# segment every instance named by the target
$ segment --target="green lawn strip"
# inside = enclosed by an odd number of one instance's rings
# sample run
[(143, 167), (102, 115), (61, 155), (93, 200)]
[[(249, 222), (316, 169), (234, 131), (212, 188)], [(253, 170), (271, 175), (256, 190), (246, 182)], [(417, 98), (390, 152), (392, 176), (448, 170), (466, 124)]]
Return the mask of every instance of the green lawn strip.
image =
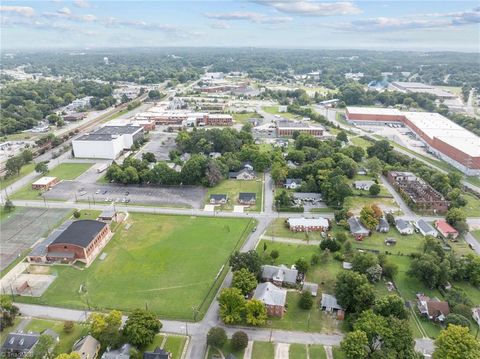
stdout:
[(31, 331), (40, 333), (47, 329), (50, 329), (56, 332), (60, 337), (59, 341), (55, 348), (55, 354), (65, 353), (69, 353), (74, 343), (80, 338), (88, 333), (88, 327), (78, 323), (74, 323), (74, 327), (72, 333), (67, 333), (63, 330), (64, 322), (62, 321), (47, 320), (41, 319), (31, 319), (24, 331), (26, 332)]
[(273, 359), (274, 357), (274, 348), (273, 343), (269, 342), (259, 342), (255, 341), (253, 344), (252, 354), (251, 358), (254, 359)]
[[(127, 312), (139, 308), (148, 308), (164, 318), (192, 320), (192, 307), (198, 308), (203, 303), (198, 320), (202, 318), (203, 308), (207, 308), (224, 274), (218, 270), (223, 267), (224, 272), (228, 270), (227, 259), (235, 248), (239, 248), (249, 234), (254, 223), (249, 219), (198, 217), (131, 213), (128, 222), (131, 226), (127, 229), (122, 224), (103, 252), (107, 253), (107, 257), (102, 261), (98, 259), (88, 268), (82, 271), (63, 266), (54, 266), (52, 270), (59, 275), (42, 297), (38, 298), (18, 297), (17, 301), (83, 309), (89, 304), (96, 310), (118, 309)], [(83, 283), (87, 294), (79, 294), (78, 290)]]
[(150, 352), (155, 350), (157, 347), (161, 347), (164, 340), (166, 336), (162, 334), (157, 334), (154, 338), (153, 342), (148, 345), (145, 349), (146, 352)]
[(480, 240), (480, 229), (475, 230), (471, 231), (471, 234), (478, 240)]
[(361, 137), (352, 137), (348, 140), (356, 146), (362, 147), (362, 148), (366, 150), (368, 147), (372, 146), (372, 142), (365, 139)]
[(262, 178), (258, 178), (257, 180), (232, 180), (230, 179), (224, 180), (214, 187), (208, 189), (205, 201), (206, 204), (209, 204), (210, 194), (227, 194), (228, 198), (227, 204), (222, 206), (218, 206), (216, 207), (222, 210), (233, 210), (235, 205), (240, 205), (238, 202), (238, 197), (240, 192), (247, 192), (256, 193), (256, 205), (248, 209), (249, 210), (255, 211), (259, 212), (261, 210), (262, 198), (262, 189), (263, 185)]
[(333, 358), (336, 359), (343, 359), (345, 358), (345, 354), (343, 352), (340, 348), (340, 347), (335, 346), (333, 347), (332, 348)]
[(164, 346), (164, 349), (169, 352), (172, 353), (172, 359), (180, 359), (186, 342), (186, 338), (187, 337), (170, 335), (171, 336), (168, 336)]
[(313, 359), (327, 359), (327, 358), (324, 345), (310, 345), (308, 346), (309, 354), (310, 358)]
[(288, 112), (279, 112), (279, 106), (268, 106), (261, 109), (266, 112), (274, 115), (278, 115), (282, 117), (290, 119), (295, 119), (300, 117), (296, 115)]
[(97, 219), (99, 215), (100, 215), (102, 211), (98, 210), (81, 210), (79, 219), (83, 220), (88, 219)]
[(463, 193), (463, 195), (467, 201), (467, 205), (466, 206), (462, 208), (464, 210), (468, 217), (480, 217), (480, 199), (471, 194), (465, 193)]
[(289, 348), (289, 359), (307, 359), (307, 349), (306, 345), (302, 344), (291, 344)]
[(4, 189), (33, 171), (34, 171), (35, 165), (33, 162), (26, 165), (22, 166), (20, 173), (16, 176), (9, 177), (5, 179), (3, 178), (1, 179), (0, 184), (0, 190)]
[(248, 120), (252, 118), (257, 118), (255, 119), (261, 118), (261, 116), (255, 112), (250, 112), (246, 113), (232, 113), (232, 116), (235, 122), (242, 124), (242, 125), (248, 123)]
[(4, 220), (17, 213), (19, 212), (17, 211), (21, 211), (21, 208), (17, 207), (14, 208), (10, 211), (6, 212), (3, 206), (1, 206), (0, 209), (0, 222)]
[[(46, 176), (59, 178), (61, 180), (73, 180), (79, 176), (87, 170), (94, 164), (90, 163), (62, 163), (47, 173)], [(29, 184), (23, 187), (16, 192), (12, 195), (12, 199), (26, 199), (24, 200), (33, 199), (41, 199), (40, 197), (43, 191), (32, 189), (31, 182)]]

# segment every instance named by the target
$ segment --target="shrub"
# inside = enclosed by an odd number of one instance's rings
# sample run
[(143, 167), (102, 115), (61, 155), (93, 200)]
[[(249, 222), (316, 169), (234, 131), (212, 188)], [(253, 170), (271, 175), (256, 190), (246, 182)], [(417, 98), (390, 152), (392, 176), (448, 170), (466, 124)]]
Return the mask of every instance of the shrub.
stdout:
[(231, 340), (231, 344), (232, 348), (236, 351), (238, 351), (242, 350), (246, 348), (248, 344), (248, 336), (245, 332), (241, 331), (236, 331), (232, 336)]
[(63, 331), (68, 334), (73, 332), (74, 326), (74, 322), (72, 321), (65, 321), (63, 327)]
[(73, 213), (74, 218), (78, 219), (79, 217), (80, 219), (81, 213), (77, 210), (75, 210)]
[(341, 252), (338, 252), (334, 253), (333, 257), (335, 260), (343, 262), (345, 259), (345, 258), (344, 254), (340, 253)]
[(310, 292), (306, 291), (303, 291), (300, 298), (299, 303), (300, 308), (307, 310), (311, 309), (313, 305), (313, 300)]
[(225, 331), (223, 328), (219, 327), (212, 327), (207, 334), (207, 344), (210, 345), (214, 347), (221, 348), (225, 344), (227, 340), (227, 336)]

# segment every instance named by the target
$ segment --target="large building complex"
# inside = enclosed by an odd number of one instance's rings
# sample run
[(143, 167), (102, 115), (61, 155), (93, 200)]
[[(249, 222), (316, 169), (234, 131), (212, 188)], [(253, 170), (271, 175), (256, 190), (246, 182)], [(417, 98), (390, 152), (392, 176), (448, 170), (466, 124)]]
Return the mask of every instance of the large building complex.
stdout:
[(86, 134), (72, 141), (72, 145), (75, 157), (82, 158), (111, 159), (116, 159), (122, 152), (122, 151), (130, 149), (135, 142), (144, 138), (144, 131), (143, 127), (137, 126), (109, 126), (107, 125), (90, 134)]
[(356, 124), (361, 124), (372, 125), (398, 123), (411, 129), (415, 134), (427, 147), (429, 151), (445, 161), (453, 165), (467, 175), (480, 175), (480, 138), (447, 118), (437, 113), (419, 112), (404, 112), (396, 109), (378, 108), (347, 107), (346, 114), (347, 121)]
[(398, 91), (409, 93), (424, 93), (434, 95), (441, 99), (452, 99), (458, 97), (451, 93), (440, 88), (421, 83), (417, 82), (393, 82), (389, 85), (394, 89)]
[(210, 114), (206, 112), (195, 113), (179, 110), (163, 110), (154, 108), (150, 111), (137, 114), (135, 118), (138, 120), (154, 120), (157, 125), (182, 126), (229, 126), (233, 125), (233, 119), (231, 115), (225, 114)]
[(292, 137), (294, 133), (304, 133), (309, 134), (316, 137), (323, 137), (325, 130), (322, 126), (311, 126), (302, 122), (286, 120), (279, 120), (276, 127), (277, 133), (277, 137)]

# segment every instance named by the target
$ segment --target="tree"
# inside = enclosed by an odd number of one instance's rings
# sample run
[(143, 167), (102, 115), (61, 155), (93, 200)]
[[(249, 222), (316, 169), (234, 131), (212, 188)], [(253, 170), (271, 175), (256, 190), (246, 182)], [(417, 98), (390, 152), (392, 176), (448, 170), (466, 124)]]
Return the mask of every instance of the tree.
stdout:
[(245, 298), (241, 291), (237, 288), (224, 288), (220, 294), (218, 299), (220, 307), (220, 316), (226, 324), (234, 324), (240, 322), (245, 308), (246, 303)]
[(363, 225), (368, 229), (373, 230), (378, 226), (379, 222), (377, 218), (376, 217), (374, 209), (370, 206), (365, 206), (361, 209), (360, 214), (360, 219)]
[(224, 329), (220, 327), (213, 327), (208, 331), (207, 336), (207, 344), (214, 347), (218, 348), (222, 348), (225, 344), (228, 338)]
[(382, 273), (382, 267), (378, 264), (375, 265), (370, 267), (365, 271), (365, 273), (368, 279), (371, 283), (374, 283), (380, 281)]
[(0, 310), (2, 314), (0, 318), (0, 332), (5, 328), (13, 325), (15, 318), (19, 311), (18, 307), (13, 305), (13, 301), (11, 297), (7, 295), (0, 295)]
[(72, 333), (74, 328), (74, 322), (72, 321), (65, 321), (63, 327), (63, 331), (68, 334)]
[(468, 226), (466, 224), (466, 215), (464, 211), (458, 208), (450, 208), (447, 213), (446, 216), (446, 221), (458, 230), (463, 231), (468, 230)]
[(300, 297), (299, 304), (300, 308), (307, 310), (311, 309), (313, 305), (313, 299), (311, 293), (308, 291), (303, 291)]
[(119, 330), (122, 323), (122, 314), (120, 311), (112, 310), (108, 314), (98, 313), (92, 313), (89, 318), (90, 327), (90, 331), (95, 338), (99, 340), (104, 347), (116, 347), (119, 343), (120, 339), (120, 335)]
[(18, 175), (24, 163), (23, 164), (23, 159), (19, 156), (15, 156), (8, 159), (5, 165), (6, 171), (6, 177), (9, 177)]
[(272, 179), (276, 184), (280, 184), (284, 182), (288, 174), (288, 168), (281, 163), (279, 162), (274, 162), (272, 165), (270, 173)]
[(373, 158), (369, 158), (366, 163), (366, 167), (370, 174), (376, 176), (381, 172), (382, 168), (382, 162), (376, 157), (371, 157)]
[(378, 259), (374, 254), (366, 252), (358, 252), (353, 256), (352, 263), (352, 269), (357, 272), (364, 274), (366, 273), (367, 269), (374, 266), (378, 264)]
[(243, 268), (238, 271), (233, 272), (232, 287), (239, 289), (243, 295), (249, 294), (252, 290), (256, 288), (258, 282), (257, 281), (256, 276), (245, 268)]
[(395, 218), (392, 213), (387, 213), (386, 215), (386, 219), (390, 226), (395, 226)]
[(369, 189), (369, 194), (373, 196), (377, 196), (380, 192), (381, 188), (378, 184), (375, 183), (371, 185)]
[(56, 359), (81, 359), (81, 358), (80, 354), (76, 352), (73, 352), (69, 354), (65, 353), (59, 354), (59, 355), (54, 358)]
[(341, 349), (345, 354), (346, 359), (350, 359), (367, 358), (368, 356), (367, 345), (368, 347), (368, 338), (364, 331), (357, 330), (349, 333), (345, 336), (340, 345)]
[(31, 150), (27, 149), (26, 148), (23, 152), (22, 150), (21, 156), (23, 163), (23, 164), (27, 164), (31, 162), (33, 159), (33, 154)]
[(339, 132), (336, 137), (337, 140), (343, 142), (347, 143), (348, 141), (347, 133), (343, 130)]
[(439, 258), (433, 253), (426, 253), (417, 258), (416, 258), (411, 261), (410, 268), (407, 273), (409, 276), (415, 277), (419, 279), (429, 288), (433, 288), (444, 283), (440, 283), (441, 269), (439, 265)]
[(46, 162), (40, 162), (35, 165), (35, 171), (38, 173), (46, 174), (49, 171), (48, 166)]
[(4, 211), (8, 213), (14, 210), (15, 206), (9, 198), (7, 198), (4, 205)]
[(274, 261), (279, 257), (279, 251), (274, 249), (274, 250), (271, 251), (270, 254), (271, 259)]
[(247, 252), (241, 252), (237, 251), (232, 254), (229, 259), (229, 264), (233, 270), (231, 271), (236, 271), (245, 268), (249, 270), (252, 273), (256, 275), (260, 272), (262, 262), (260, 257), (255, 250), (251, 250)]
[(335, 252), (341, 249), (341, 245), (340, 244), (336, 239), (332, 238), (325, 238), (327, 239), (323, 239), (320, 243), (320, 249), (323, 250), (327, 249), (331, 252)]
[(231, 344), (232, 348), (236, 351), (240, 351), (244, 349), (248, 346), (248, 336), (245, 332), (241, 331), (236, 331), (232, 336), (231, 340)]
[(148, 97), (151, 99), (159, 99), (161, 96), (160, 92), (157, 90), (150, 90), (148, 93)]
[(155, 155), (154, 154), (150, 152), (147, 152), (142, 154), (142, 160), (152, 163), (155, 163), (156, 161)]
[(385, 317), (393, 316), (400, 319), (407, 319), (407, 311), (406, 311), (403, 299), (397, 295), (387, 295), (376, 299), (373, 308), (374, 313), (378, 314)]
[(307, 261), (305, 259), (301, 258), (299, 258), (295, 263), (295, 268), (301, 273), (306, 273), (308, 269), (309, 265)]
[(258, 326), (265, 324), (267, 317), (267, 311), (265, 305), (260, 301), (256, 299), (252, 299), (247, 302), (245, 307), (246, 317), (246, 322), (251, 325)]
[(144, 310), (137, 309), (133, 311), (131, 315), (128, 318), (123, 329), (123, 333), (128, 342), (138, 348), (143, 348), (152, 343), (156, 334), (158, 333), (162, 326), (161, 322), (157, 318), (155, 314)]
[(33, 351), (29, 357), (29, 358), (36, 359), (45, 359), (43, 358), (51, 359), (53, 356), (53, 351), (55, 342), (53, 337), (49, 335), (40, 335), (40, 336), (36, 345), (34, 346)]
[(480, 357), (480, 343), (469, 332), (468, 328), (452, 324), (445, 329), (441, 331), (435, 342), (436, 349), (433, 354), (433, 358), (438, 359), (474, 359)]
[(80, 211), (76, 210), (74, 210), (73, 215), (74, 218), (76, 219), (80, 218), (81, 214)]
[(382, 266), (384, 278), (385, 277), (389, 279), (394, 279), (395, 276), (398, 272), (398, 267), (395, 263), (389, 262), (385, 262)]
[(446, 316), (444, 324), (445, 323), (446, 326), (452, 325), (456, 325), (468, 328), (470, 328), (470, 322), (467, 318), (460, 314), (452, 313), (451, 313)]
[(375, 300), (375, 294), (374, 289), (371, 284), (370, 285), (366, 276), (353, 271), (346, 271), (338, 274), (335, 286), (335, 292), (338, 302), (346, 311), (358, 313), (372, 306)]

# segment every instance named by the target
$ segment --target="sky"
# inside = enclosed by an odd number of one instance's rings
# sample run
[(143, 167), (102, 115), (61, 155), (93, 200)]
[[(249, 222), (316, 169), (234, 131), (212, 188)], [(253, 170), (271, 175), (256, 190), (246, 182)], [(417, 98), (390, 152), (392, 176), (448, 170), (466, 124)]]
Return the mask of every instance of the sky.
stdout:
[(8, 49), (73, 48), (78, 49), (113, 47), (246, 47), (285, 48), (367, 49), (376, 50), (458, 51), (480, 52), (480, 1), (419, 1), (409, 0), (397, 1), (273, 0), (165, 1), (61, 0), (13, 1), (3, 0), (0, 5), (1, 27), (1, 48)]

